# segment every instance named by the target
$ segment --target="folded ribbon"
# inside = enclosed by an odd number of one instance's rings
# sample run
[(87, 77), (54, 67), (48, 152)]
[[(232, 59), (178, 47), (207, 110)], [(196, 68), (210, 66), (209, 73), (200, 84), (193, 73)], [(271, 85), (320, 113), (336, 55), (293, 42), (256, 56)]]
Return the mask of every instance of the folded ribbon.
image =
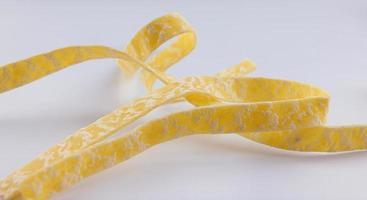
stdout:
[[(256, 68), (251, 61), (244, 61), (213, 76), (189, 77), (179, 80), (167, 75), (165, 70), (191, 52), (196, 43), (196, 36), (191, 26), (178, 14), (167, 14), (144, 26), (134, 37), (123, 51), (101, 46), (76, 46), (59, 49), (0, 67), (0, 93), (13, 89), (75, 64), (90, 60), (110, 58), (118, 60), (118, 64), (125, 73), (132, 77), (142, 68), (141, 80), (149, 92), (146, 96), (134, 100), (81, 129), (46, 151), (21, 168), (15, 171), (0, 182), (0, 199), (12, 200), (19, 199), (48, 199), (52, 193), (63, 190), (91, 175), (115, 165), (157, 144), (178, 138), (195, 134), (218, 134), (235, 133), (248, 139), (273, 147), (295, 151), (318, 152), (331, 152), (367, 149), (367, 126), (331, 127), (323, 126), (328, 108), (329, 95), (318, 87), (292, 81), (263, 78), (250, 78), (244, 76)], [(106, 140), (107, 138), (161, 105), (186, 101), (197, 107), (195, 108), (170, 114), (143, 124), (115, 139)], [(172, 38), (177, 38), (172, 43), (151, 57), (153, 51)], [(158, 79), (165, 84), (160, 88), (154, 89), (153, 84)]]

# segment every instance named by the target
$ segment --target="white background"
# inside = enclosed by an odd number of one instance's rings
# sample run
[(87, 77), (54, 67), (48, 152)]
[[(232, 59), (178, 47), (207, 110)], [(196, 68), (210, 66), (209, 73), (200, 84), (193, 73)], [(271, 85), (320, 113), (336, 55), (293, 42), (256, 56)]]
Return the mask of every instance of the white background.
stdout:
[[(327, 1), (314, 0), (300, 1), (216, 1), (118, 1), (62, 1), (58, 2), (34, 1), (0, 1), (0, 63), (4, 64), (57, 48), (70, 45), (99, 44), (121, 49), (139, 28), (151, 20), (168, 12), (178, 11), (197, 29), (198, 46), (190, 56), (171, 68), (167, 73), (178, 77), (213, 74), (246, 58), (250, 58), (257, 64), (258, 70), (251, 75), (296, 80), (313, 84), (328, 90), (332, 96), (328, 125), (367, 124), (367, 80), (367, 2), (363, 0)], [(159, 145), (128, 161), (87, 179), (69, 190), (55, 196), (59, 200), (73, 199), (84, 200), (115, 199), (281, 199), (366, 199), (367, 156), (365, 152), (335, 155), (293, 153), (274, 149), (251, 143), (239, 136), (194, 136)], [(13, 91), (0, 95), (0, 178), (5, 176), (63, 138), (123, 104), (134, 96), (142, 95), (135, 83), (130, 85), (134, 89), (128, 89), (114, 60), (100, 60), (80, 64)], [(170, 107), (149, 115), (146, 120), (176, 108)]]

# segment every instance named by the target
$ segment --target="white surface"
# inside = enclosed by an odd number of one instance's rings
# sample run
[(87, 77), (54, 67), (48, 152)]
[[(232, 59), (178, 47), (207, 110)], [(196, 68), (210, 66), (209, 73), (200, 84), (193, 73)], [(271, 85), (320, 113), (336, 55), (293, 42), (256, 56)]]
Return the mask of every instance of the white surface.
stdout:
[[(169, 74), (180, 77), (196, 74), (213, 74), (246, 58), (250, 58), (258, 65), (258, 71), (252, 75), (296, 80), (317, 85), (329, 91), (332, 97), (328, 124), (336, 125), (349, 124), (367, 124), (367, 79), (367, 28), (366, 1), (321, 1), (317, 0), (299, 1), (225, 1), (221, 3), (188, 1), (124, 2), (123, 1), (98, 1), (61, 1), (57, 3), (34, 1), (0, 1), (0, 63), (6, 63), (64, 46), (82, 44), (102, 44), (121, 49), (137, 30), (151, 20), (168, 12), (177, 11), (186, 17), (196, 29), (198, 34), (198, 46), (190, 56), (169, 70)], [(159, 145), (126, 162), (86, 180), (74, 187), (54, 197), (59, 200), (74, 199), (83, 200), (116, 199), (290, 199), (366, 199), (365, 184), (367, 176), (367, 152), (337, 155), (301, 154), (276, 150), (254, 144), (235, 136), (194, 136)], [(78, 65), (11, 92), (0, 94), (0, 177), (3, 177), (61, 139), (122, 104), (135, 95), (125, 91), (120, 79), (120, 73), (113, 60), (99, 60)]]

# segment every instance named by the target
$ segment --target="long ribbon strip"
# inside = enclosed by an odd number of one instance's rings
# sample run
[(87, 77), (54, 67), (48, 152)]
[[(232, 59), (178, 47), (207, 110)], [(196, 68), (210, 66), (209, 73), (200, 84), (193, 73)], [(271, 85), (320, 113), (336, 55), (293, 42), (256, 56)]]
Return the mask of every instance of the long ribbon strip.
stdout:
[[(121, 69), (131, 77), (142, 68), (141, 80), (149, 92), (146, 96), (136, 99), (108, 114), (71, 135), (4, 179), (0, 183), (0, 199), (12, 200), (19, 199), (48, 199), (55, 192), (60, 191), (77, 183), (84, 178), (115, 165), (155, 145), (178, 138), (195, 134), (220, 134), (235, 133), (251, 140), (274, 147), (288, 150), (314, 152), (333, 152), (367, 149), (367, 126), (333, 127), (324, 127), (329, 99), (328, 93), (319, 88), (298, 82), (265, 78), (249, 78), (243, 77), (256, 68), (250, 61), (244, 61), (213, 76), (189, 77), (179, 80), (165, 74), (165, 70), (191, 52), (196, 43), (196, 36), (190, 25), (179, 14), (168, 14), (153, 21), (141, 29), (128, 44), (123, 52), (105, 46), (77, 46), (60, 49), (0, 67), (0, 93), (17, 88), (52, 73), (75, 64), (90, 60), (110, 58), (117, 59)], [(197, 108), (171, 114), (144, 124), (118, 138), (106, 140), (107, 138), (161, 105), (187, 101)], [(161, 45), (174, 37), (177, 39), (162, 50), (151, 56)], [(156, 78), (166, 84), (158, 89), (152, 89)]]

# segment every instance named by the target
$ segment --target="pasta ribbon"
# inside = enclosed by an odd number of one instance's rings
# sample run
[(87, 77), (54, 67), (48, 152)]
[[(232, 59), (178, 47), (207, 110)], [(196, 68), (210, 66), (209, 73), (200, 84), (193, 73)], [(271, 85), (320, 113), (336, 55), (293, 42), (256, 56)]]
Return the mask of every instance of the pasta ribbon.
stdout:
[[(13, 200), (38, 200), (49, 199), (53, 193), (61, 191), (92, 175), (126, 160), (158, 144), (182, 137), (198, 134), (237, 134), (253, 141), (277, 148), (294, 151), (317, 152), (335, 152), (367, 149), (367, 126), (329, 127), (324, 126), (328, 109), (329, 95), (323, 90), (314, 86), (294, 81), (245, 76), (256, 68), (252, 61), (246, 60), (212, 76), (187, 77), (182, 79), (177, 79), (164, 73), (168, 68), (190, 53), (196, 44), (196, 36), (192, 27), (179, 14), (171, 13), (156, 19), (145, 26), (136, 34), (123, 51), (103, 46), (74, 46), (59, 49), (0, 67), (0, 93), (11, 90), (78, 63), (98, 59), (116, 59), (123, 72), (132, 77), (141, 70), (141, 80), (148, 91), (146, 95), (118, 108), (76, 132), (50, 148), (22, 167), (16, 170), (0, 182), (0, 199)], [(175, 103), (185, 101), (193, 105), (192, 109), (174, 113), (145, 123), (115, 139), (108, 138), (156, 108), (169, 103)], [(164, 85), (158, 89), (153, 87), (156, 80), (161, 81)], [(174, 38), (170, 44), (158, 51), (159, 47)]]

